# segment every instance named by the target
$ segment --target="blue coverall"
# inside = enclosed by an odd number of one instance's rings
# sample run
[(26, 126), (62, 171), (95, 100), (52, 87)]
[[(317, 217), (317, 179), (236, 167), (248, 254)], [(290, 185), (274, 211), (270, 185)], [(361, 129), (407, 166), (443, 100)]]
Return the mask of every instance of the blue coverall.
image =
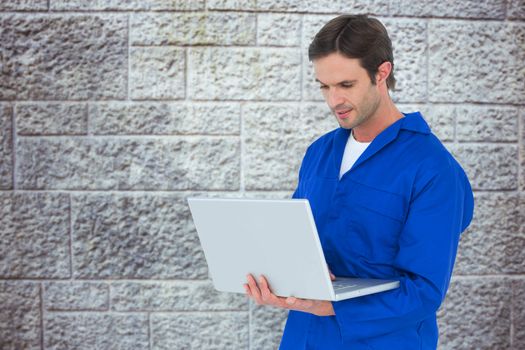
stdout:
[(343, 154), (350, 130), (339, 128), (324, 135), (308, 147), (300, 169), (298, 186), (293, 197), (309, 199), (327, 263), (331, 271), (337, 276), (400, 280), (400, 288), (394, 290), (332, 303), (336, 316), (321, 317), (297, 311), (290, 311), (279, 349), (386, 349), (391, 350), (436, 349), (438, 338), (436, 313), (444, 298), (450, 281), (460, 236), (470, 223), (473, 215), (473, 196), (470, 184), (462, 168), (432, 132), (420, 113), (411, 113), (396, 121), (377, 136), (349, 171), (339, 181), (339, 172)]

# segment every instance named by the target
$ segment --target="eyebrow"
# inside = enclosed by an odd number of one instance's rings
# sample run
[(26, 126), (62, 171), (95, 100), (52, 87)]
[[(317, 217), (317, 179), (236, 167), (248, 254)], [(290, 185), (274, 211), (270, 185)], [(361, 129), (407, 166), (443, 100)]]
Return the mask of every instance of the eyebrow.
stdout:
[[(336, 85), (347, 84), (354, 84), (358, 81), (356, 80), (343, 80), (343, 81), (336, 83)], [(319, 80), (320, 79), (315, 78), (315, 81), (323, 85), (328, 85), (324, 83)]]

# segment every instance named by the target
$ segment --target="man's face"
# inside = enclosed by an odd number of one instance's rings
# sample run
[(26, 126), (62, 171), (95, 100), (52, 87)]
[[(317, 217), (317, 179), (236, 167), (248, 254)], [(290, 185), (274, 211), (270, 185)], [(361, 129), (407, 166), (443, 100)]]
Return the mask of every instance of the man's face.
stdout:
[(320, 84), (321, 91), (328, 105), (333, 112), (340, 126), (347, 129), (353, 128), (366, 125), (367, 121), (370, 122), (380, 103), (380, 96), (376, 85), (372, 84), (371, 80), (365, 69), (361, 67), (358, 59), (353, 59), (347, 58), (336, 52), (325, 57), (313, 61), (316, 79)]

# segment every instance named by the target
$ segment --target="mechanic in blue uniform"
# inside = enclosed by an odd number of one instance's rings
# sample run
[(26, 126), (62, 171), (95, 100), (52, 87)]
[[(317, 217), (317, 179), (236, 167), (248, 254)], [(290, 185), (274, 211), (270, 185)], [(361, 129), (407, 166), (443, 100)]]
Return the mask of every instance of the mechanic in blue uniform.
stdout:
[(432, 132), (420, 113), (403, 114), (395, 106), (388, 91), (395, 86), (392, 46), (386, 30), (380, 21), (364, 15), (343, 15), (328, 22), (315, 37), (309, 48), (309, 58), (313, 63), (316, 77), (323, 95), (341, 127), (321, 137), (308, 147), (300, 169), (298, 186), (293, 197), (309, 199), (328, 266), (334, 276), (400, 280), (400, 288), (385, 292), (336, 302), (276, 297), (263, 276), (247, 276), (246, 294), (259, 304), (291, 309), (279, 349), (436, 349), (438, 340), (436, 313), (444, 299), (450, 281), (460, 236), (470, 223), (473, 213), (473, 195), (468, 179), (460, 166)]

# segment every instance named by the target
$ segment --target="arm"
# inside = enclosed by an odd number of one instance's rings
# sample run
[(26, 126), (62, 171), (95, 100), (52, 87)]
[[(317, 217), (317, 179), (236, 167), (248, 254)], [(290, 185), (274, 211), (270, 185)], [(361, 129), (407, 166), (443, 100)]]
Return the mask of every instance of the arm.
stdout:
[(447, 163), (420, 176), (414, 188), (414, 193), (405, 224), (400, 235), (398, 252), (392, 264), (395, 269), (401, 273), (400, 288), (391, 291), (333, 303), (336, 319), (339, 325), (343, 339), (354, 339), (374, 337), (414, 325), (435, 314), (445, 296), (451, 276), (454, 263), (460, 234), (469, 224), (472, 216), (473, 204), (472, 193), (468, 181), (460, 168)]

